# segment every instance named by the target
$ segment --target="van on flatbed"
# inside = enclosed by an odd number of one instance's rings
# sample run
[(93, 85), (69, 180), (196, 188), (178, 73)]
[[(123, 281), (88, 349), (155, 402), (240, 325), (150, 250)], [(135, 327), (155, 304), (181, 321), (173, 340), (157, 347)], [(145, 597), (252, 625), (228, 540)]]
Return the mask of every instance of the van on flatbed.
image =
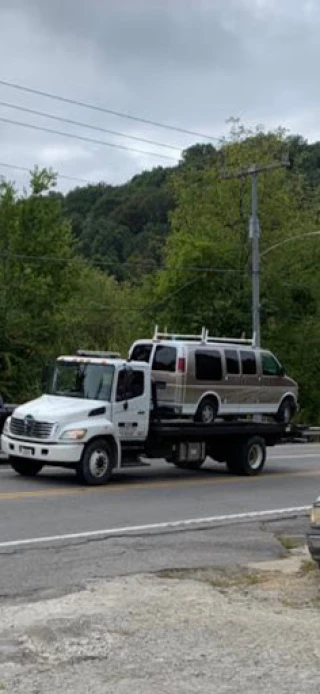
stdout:
[(252, 340), (210, 337), (207, 330), (203, 328), (201, 335), (181, 335), (158, 331), (156, 327), (153, 339), (136, 341), (129, 350), (129, 360), (148, 362), (151, 366), (152, 377), (157, 384), (158, 402), (164, 413), (193, 418), (205, 424), (212, 424), (217, 417), (231, 418), (257, 414), (271, 416), (277, 421), (289, 424), (298, 408), (298, 387), (296, 382), (286, 374), (284, 368), (273, 354), (267, 350), (254, 348)]
[(246, 421), (222, 422), (217, 421), (211, 425), (190, 421), (163, 421), (159, 416), (157, 389), (152, 382), (150, 363), (135, 361), (128, 362), (113, 354), (81, 351), (73, 355), (59, 357), (55, 363), (52, 377), (48, 379), (45, 394), (16, 408), (5, 423), (1, 439), (2, 450), (6, 454), (13, 469), (22, 476), (32, 477), (38, 474), (45, 465), (73, 468), (82, 484), (99, 485), (108, 483), (113, 471), (134, 464), (141, 465), (141, 457), (163, 458), (169, 463), (185, 469), (199, 469), (208, 455), (226, 465), (231, 473), (245, 475), (257, 475), (262, 471), (266, 457), (266, 446), (276, 444), (289, 435), (283, 423)]

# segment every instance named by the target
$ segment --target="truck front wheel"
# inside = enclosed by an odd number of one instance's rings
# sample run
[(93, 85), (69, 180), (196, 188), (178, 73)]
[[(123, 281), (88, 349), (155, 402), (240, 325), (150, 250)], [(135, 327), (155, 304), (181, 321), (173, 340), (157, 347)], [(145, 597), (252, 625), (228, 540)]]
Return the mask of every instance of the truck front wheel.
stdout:
[(247, 440), (238, 442), (236, 446), (228, 451), (227, 460), (227, 467), (230, 473), (238, 475), (253, 476), (257, 476), (262, 470), (264, 466), (266, 458), (266, 445), (264, 439), (259, 436), (253, 436)]
[(111, 476), (113, 468), (115, 465), (116, 459), (113, 447), (110, 442), (103, 438), (99, 438), (87, 444), (84, 450), (81, 461), (78, 464), (76, 470), (78, 479), (81, 483), (92, 486), (104, 485), (108, 482)]
[(34, 477), (40, 472), (43, 467), (43, 465), (34, 461), (12, 456), (9, 456), (9, 463), (15, 472), (16, 472), (22, 476), (27, 477)]

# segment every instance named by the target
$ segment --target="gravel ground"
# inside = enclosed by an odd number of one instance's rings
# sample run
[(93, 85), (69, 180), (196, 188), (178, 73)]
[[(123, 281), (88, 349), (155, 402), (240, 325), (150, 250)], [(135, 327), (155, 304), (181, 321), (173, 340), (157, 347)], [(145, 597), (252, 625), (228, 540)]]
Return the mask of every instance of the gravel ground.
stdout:
[(306, 561), (293, 575), (276, 571), (228, 571), (196, 570), (164, 571), (155, 575), (140, 575), (91, 584), (86, 590), (55, 599), (0, 607), (0, 690), (13, 694), (88, 694), (186, 694), (190, 693), (239, 694), (300, 694), (305, 691), (320, 692), (320, 574)]

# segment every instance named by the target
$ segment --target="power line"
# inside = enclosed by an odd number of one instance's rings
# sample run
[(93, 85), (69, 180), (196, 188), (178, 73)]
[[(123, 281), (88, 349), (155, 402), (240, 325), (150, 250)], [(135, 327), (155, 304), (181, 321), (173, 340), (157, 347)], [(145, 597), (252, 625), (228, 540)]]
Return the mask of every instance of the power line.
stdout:
[[(170, 269), (165, 266), (157, 266), (154, 264), (149, 263), (126, 261), (128, 262), (117, 262), (91, 261), (83, 257), (73, 258), (63, 258), (55, 256), (35, 255), (9, 254), (3, 253), (0, 254), (0, 258), (8, 260), (24, 260), (34, 262), (52, 262), (72, 264), (79, 264), (79, 262), (87, 262), (89, 266), (106, 267), (136, 268), (149, 268), (155, 270), (165, 270)], [(239, 271), (234, 268), (225, 268), (210, 266), (201, 266), (186, 265), (182, 266), (179, 266), (179, 269), (203, 272), (215, 272), (223, 274), (231, 273), (234, 274), (239, 274)]]
[(98, 140), (84, 136), (78, 135), (36, 125), (22, 122), (0, 117), (0, 122), (37, 131), (47, 132), (48, 133), (95, 144), (137, 153), (149, 156), (153, 156), (177, 162), (178, 157), (173, 157), (160, 153), (134, 148), (119, 144), (107, 142), (103, 140)]
[[(26, 172), (30, 174), (32, 171), (32, 167), (29, 167), (31, 168), (11, 164), (5, 163), (7, 162), (1, 162), (0, 160), (0, 167), (16, 170), (23, 172)], [(88, 184), (92, 184), (92, 181), (85, 179), (66, 175), (58, 174), (57, 174), (59, 179), (60, 178), (72, 181), (85, 183)]]
[(125, 113), (112, 110), (104, 107), (73, 99), (59, 95), (29, 87), (8, 81), (0, 79), (0, 85), (4, 86), (24, 92), (33, 94), (66, 103), (75, 105), (92, 110), (134, 121), (160, 128), (202, 138), (203, 139), (211, 140), (221, 142), (223, 138), (219, 138), (180, 127), (171, 125)]
[(79, 127), (83, 127), (95, 131), (97, 131), (111, 135), (118, 136), (132, 140), (161, 147), (181, 152), (181, 148), (165, 143), (127, 134), (82, 122), (48, 113), (25, 107), (7, 102), (0, 101), (0, 106), (17, 110), (23, 112), (47, 118), (53, 120)]

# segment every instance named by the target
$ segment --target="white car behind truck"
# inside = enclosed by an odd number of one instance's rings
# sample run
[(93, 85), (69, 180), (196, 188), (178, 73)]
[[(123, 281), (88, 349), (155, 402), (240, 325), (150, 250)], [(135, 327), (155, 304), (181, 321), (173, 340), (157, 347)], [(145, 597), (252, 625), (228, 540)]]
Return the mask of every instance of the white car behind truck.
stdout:
[(106, 353), (79, 352), (75, 355), (58, 357), (45, 392), (42, 396), (15, 409), (11, 417), (6, 420), (1, 439), (2, 448), (14, 470), (23, 476), (35, 476), (45, 466), (61, 466), (75, 469), (80, 480), (86, 484), (96, 485), (108, 482), (113, 471), (133, 462), (140, 463), (141, 456), (162, 458), (182, 468), (199, 469), (208, 455), (220, 462), (225, 462), (230, 471), (237, 474), (256, 475), (263, 469), (266, 456), (266, 444), (274, 446), (285, 434), (284, 424), (249, 422), (216, 422), (211, 426), (193, 422), (162, 421), (158, 418), (156, 389), (152, 387), (150, 367), (148, 363), (125, 360)]

